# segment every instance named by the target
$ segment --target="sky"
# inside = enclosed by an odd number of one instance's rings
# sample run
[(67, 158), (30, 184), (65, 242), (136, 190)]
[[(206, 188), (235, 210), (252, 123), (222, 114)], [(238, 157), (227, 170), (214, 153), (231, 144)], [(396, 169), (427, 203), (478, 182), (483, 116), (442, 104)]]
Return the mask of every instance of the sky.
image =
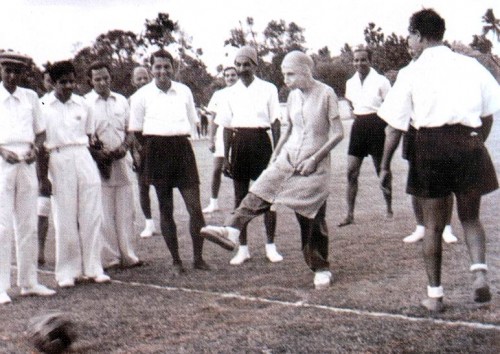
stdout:
[[(408, 20), (412, 13), (423, 8), (434, 8), (446, 21), (445, 39), (451, 42), (455, 40), (468, 44), (472, 41), (472, 35), (481, 33), (482, 25), (481, 18), (488, 8), (492, 8), (497, 18), (500, 18), (500, 1), (496, 0), (295, 0), (79, 0), (12, 0), (3, 2), (0, 12), (0, 48), (12, 49), (31, 56), (40, 67), (43, 63), (71, 58), (77, 49), (91, 44), (97, 36), (110, 30), (118, 29), (140, 33), (144, 31), (145, 19), (156, 19), (158, 12), (166, 12), (190, 36), (194, 47), (204, 49), (202, 58), (210, 72), (214, 72), (217, 65), (227, 61), (224, 56), (228, 50), (223, 47), (224, 40), (229, 38), (231, 29), (235, 28), (248, 17), (253, 17), (256, 31), (261, 32), (270, 21), (284, 19), (287, 23), (294, 22), (305, 29), (306, 46), (312, 53), (327, 45), (333, 55), (339, 54), (345, 42), (353, 46), (364, 43), (363, 30), (370, 21), (380, 26), (385, 34), (407, 35)], [(494, 53), (500, 56), (500, 44), (495, 43)]]

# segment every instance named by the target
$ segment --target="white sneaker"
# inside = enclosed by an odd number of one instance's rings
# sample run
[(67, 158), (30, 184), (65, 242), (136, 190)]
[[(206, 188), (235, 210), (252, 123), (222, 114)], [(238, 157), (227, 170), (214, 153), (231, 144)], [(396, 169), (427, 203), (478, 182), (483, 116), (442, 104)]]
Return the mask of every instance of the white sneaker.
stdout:
[(201, 211), (204, 213), (212, 213), (220, 210), (217, 199), (211, 198), (208, 206)]
[(230, 261), (231, 266), (232, 265), (240, 265), (246, 261), (251, 258), (249, 252), (248, 246), (239, 246), (237, 253)]
[(266, 244), (265, 247), (266, 253), (266, 257), (273, 263), (280, 262), (283, 260), (283, 256), (277, 252), (276, 246), (273, 242), (273, 244)]
[(222, 226), (216, 226), (208, 225), (200, 229), (200, 234), (203, 238), (208, 240), (217, 244), (223, 248), (230, 251), (234, 250), (239, 242), (239, 230), (233, 228)]
[(444, 230), (442, 234), (442, 236), (443, 240), (447, 243), (454, 243), (458, 241), (457, 237), (454, 234), (453, 236), (452, 230), (450, 225), (447, 225)]
[(38, 284), (34, 286), (29, 288), (21, 288), (20, 295), (23, 296), (51, 296), (56, 294), (56, 291), (53, 290), (41, 284)]
[(403, 242), (408, 243), (413, 243), (419, 241), (424, 238), (425, 234), (425, 231), (415, 230), (413, 233), (403, 239)]
[(97, 283), (107, 283), (111, 281), (111, 278), (107, 275), (105, 274), (101, 274), (93, 278), (94, 282)]
[(317, 271), (316, 273), (315, 271), (314, 283), (315, 289), (321, 290), (329, 287), (331, 283), (332, 273), (329, 271)]
[(58, 286), (62, 288), (67, 288), (76, 286), (75, 285), (75, 280), (71, 278), (69, 279), (65, 279), (58, 282)]
[(3, 292), (1, 293), (0, 294), (0, 304), (7, 304), (13, 302), (7, 293), (8, 292)]
[(154, 236), (153, 235), (156, 231), (153, 219), (146, 219), (146, 224), (144, 230), (140, 233), (140, 237), (142, 238), (146, 238)]

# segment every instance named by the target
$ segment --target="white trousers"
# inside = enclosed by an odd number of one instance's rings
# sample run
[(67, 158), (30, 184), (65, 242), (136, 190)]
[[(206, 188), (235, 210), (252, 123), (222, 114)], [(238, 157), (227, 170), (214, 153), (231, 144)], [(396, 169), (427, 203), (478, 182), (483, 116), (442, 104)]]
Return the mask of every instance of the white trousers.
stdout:
[(51, 152), (49, 163), (49, 174), (52, 184), (52, 201), (56, 247), (56, 261), (55, 270), (57, 282), (78, 278), (82, 276), (93, 278), (104, 273), (101, 262), (101, 251), (102, 247), (101, 238), (102, 209), (101, 194), (101, 182), (97, 167), (86, 147), (82, 146), (64, 147), (58, 151)]
[(31, 287), (37, 284), (37, 260), (38, 252), (37, 229), (37, 207), (38, 185), (35, 163), (29, 165), (24, 162), (10, 164), (0, 157), (0, 294), (10, 288), (10, 283), (12, 235), (12, 224), (14, 225), (15, 245), (18, 270), (17, 275), (17, 284), (21, 287)]
[(103, 238), (102, 261), (105, 266), (122, 263), (124, 265), (131, 265), (137, 263), (139, 260), (134, 251), (131, 238), (134, 233), (134, 197), (132, 184), (123, 186), (108, 186), (102, 185), (103, 219)]

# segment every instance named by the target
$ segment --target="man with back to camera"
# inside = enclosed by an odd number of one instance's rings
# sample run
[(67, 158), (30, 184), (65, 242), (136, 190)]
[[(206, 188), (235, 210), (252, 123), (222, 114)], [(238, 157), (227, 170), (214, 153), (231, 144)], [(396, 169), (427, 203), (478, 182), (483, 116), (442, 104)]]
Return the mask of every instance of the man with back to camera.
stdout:
[(55, 89), (43, 103), (42, 112), (47, 123), (47, 138), (44, 146), (50, 152), (48, 172), (52, 185), (52, 201), (56, 246), (56, 256), (55, 277), (60, 287), (73, 287), (78, 279), (90, 279), (98, 283), (110, 282), (110, 277), (104, 273), (101, 261), (101, 230), (102, 216), (101, 183), (97, 167), (88, 149), (91, 138), (95, 131), (95, 124), (88, 104), (84, 98), (73, 93), (76, 86), (76, 69), (70, 61), (59, 61), (50, 66), (49, 73)]
[(93, 152), (95, 159), (104, 159), (110, 162), (109, 177), (101, 174), (103, 211), (103, 243), (102, 256), (104, 269), (115, 267), (131, 267), (143, 265), (134, 252), (131, 238), (134, 227), (134, 209), (130, 207), (130, 201), (134, 198), (132, 185), (133, 179), (129, 150), (131, 143), (127, 138), (126, 131), (129, 119), (129, 107), (126, 97), (111, 91), (111, 70), (107, 64), (98, 61), (92, 63), (88, 69), (87, 74), (93, 90), (85, 96), (95, 122), (95, 132), (93, 138), (99, 140), (102, 146), (99, 150)]
[(203, 259), (203, 240), (200, 235), (200, 230), (205, 224), (200, 202), (199, 178), (195, 156), (188, 137), (196, 134), (197, 115), (191, 90), (185, 85), (172, 80), (174, 72), (174, 60), (170, 53), (164, 50), (159, 50), (151, 55), (150, 59), (154, 81), (144, 86), (135, 93), (131, 100), (131, 114), (129, 126), (129, 131), (135, 133), (143, 149), (141, 166), (147, 182), (155, 187), (159, 202), (162, 233), (173, 260), (174, 276), (186, 272), (179, 254), (176, 224), (173, 215), (174, 202), (173, 197), (173, 188), (178, 188), (190, 217), (190, 230), (193, 247), (193, 268), (203, 270), (210, 270), (209, 266)]
[[(354, 51), (353, 64), (357, 71), (352, 78), (347, 81), (345, 96), (352, 105), (355, 117), (351, 131), (348, 154), (347, 180), (348, 178), (347, 198), (348, 212), (346, 218), (338, 224), (339, 228), (354, 223), (354, 213), (356, 196), (358, 191), (358, 180), (363, 158), (371, 154), (377, 175), (380, 171), (380, 163), (383, 153), (386, 123), (377, 116), (377, 112), (391, 86), (389, 80), (375, 71), (371, 66), (372, 52), (367, 48), (359, 48)], [(392, 190), (390, 183), (384, 188), (383, 193), (387, 208), (386, 217), (392, 217)]]
[(476, 303), (490, 302), (491, 294), (487, 279), (486, 248), (485, 232), (479, 219), (481, 196), (498, 189), (498, 182), (494, 168), (484, 143), (490, 132), (493, 120), (492, 115), (500, 110), (500, 87), (488, 71), (474, 59), (453, 52), (442, 43), (445, 30), (445, 20), (431, 8), (414, 13), (410, 18), (408, 44), (411, 49), (421, 54), (404, 76), (399, 76), (378, 113), (388, 124), (384, 154), (381, 166), (381, 185), (391, 178), (390, 162), (403, 131), (407, 130), (412, 119), (417, 130), (414, 145), (415, 149), (408, 174), (407, 193), (416, 196), (422, 207), (426, 234), (423, 240), (423, 256), (428, 280), (427, 297), (420, 303), (431, 312), (442, 312), (444, 292), (441, 282), (442, 243), (441, 236), (446, 223), (446, 200), (453, 192), (456, 196), (458, 215), (462, 225), (471, 260), (470, 270), (473, 274), (473, 298)]
[(35, 163), (37, 151), (41, 148), (46, 135), (46, 129), (37, 94), (33, 90), (18, 87), (18, 83), (22, 75), (27, 69), (31, 59), (20, 54), (9, 52), (0, 53), (0, 72), (2, 81), (0, 87), (0, 230), (0, 304), (10, 303), (11, 299), (7, 292), (10, 287), (11, 253), (11, 225), (14, 220), (14, 231), (18, 272), (17, 277), (17, 283), (21, 290), (21, 295), (51, 296), (57, 292), (38, 283), (37, 274), (37, 254), (38, 250), (36, 204), (38, 188)]
[[(267, 131), (271, 128), (274, 146), (278, 143), (280, 132), (280, 119), (281, 114), (277, 89), (273, 84), (262, 80), (255, 75), (257, 68), (258, 60), (256, 50), (250, 46), (246, 46), (239, 49), (236, 53), (234, 62), (239, 78), (237, 82), (227, 90), (226, 99), (218, 113), (220, 124), (230, 129), (225, 128), (224, 138), (225, 152), (225, 170), (229, 172), (233, 180), (235, 196), (235, 209), (239, 206), (244, 197), (248, 194), (251, 180), (255, 181), (267, 166), (272, 154), (272, 145)], [(267, 238), (265, 249), (267, 258), (272, 262), (279, 262), (283, 260), (282, 255), (278, 253), (274, 242), (276, 227), (276, 212), (268, 209), (264, 214), (264, 221)], [(247, 230), (246, 225), (241, 231), (237, 254), (231, 259), (230, 264), (239, 265), (251, 258), (247, 243)]]

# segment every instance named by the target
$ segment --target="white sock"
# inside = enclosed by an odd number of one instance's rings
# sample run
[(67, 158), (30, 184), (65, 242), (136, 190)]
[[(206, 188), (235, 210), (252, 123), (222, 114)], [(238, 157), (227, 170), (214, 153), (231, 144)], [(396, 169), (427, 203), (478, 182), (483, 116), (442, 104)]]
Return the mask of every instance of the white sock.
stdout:
[(216, 207), (218, 207), (218, 198), (210, 198), (210, 205)]
[(442, 286), (435, 287), (427, 286), (427, 291), (428, 297), (433, 298), (442, 298), (444, 295), (444, 291)]
[(448, 233), (452, 234), (452, 230), (451, 225), (446, 225), (443, 231), (443, 233)]
[(425, 226), (423, 225), (416, 225), (415, 231), (413, 232), (424, 233), (425, 233)]
[[(227, 226), (226, 225), (226, 229), (228, 232), (228, 239), (234, 243), (237, 244), (239, 244), (239, 240), (240, 230), (237, 229), (233, 227)], [(244, 246), (239, 246), (242, 247)], [(247, 247), (246, 245), (245, 247)]]

